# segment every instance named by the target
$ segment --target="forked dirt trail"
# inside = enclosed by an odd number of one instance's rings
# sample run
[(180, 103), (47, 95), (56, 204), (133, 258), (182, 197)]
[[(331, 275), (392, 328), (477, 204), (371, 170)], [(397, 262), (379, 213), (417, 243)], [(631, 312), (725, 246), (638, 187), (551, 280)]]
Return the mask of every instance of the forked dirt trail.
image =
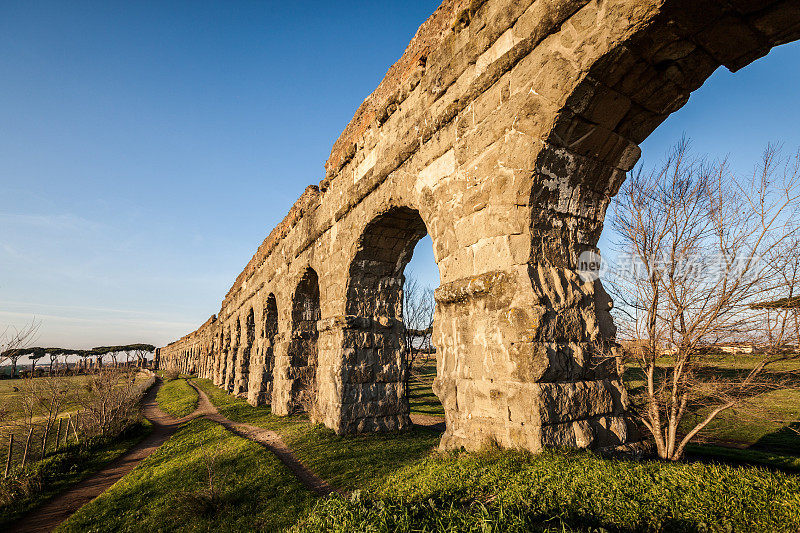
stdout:
[(234, 422), (223, 416), (211, 402), (205, 392), (190, 381), (190, 385), (195, 388), (199, 395), (198, 411), (206, 418), (218, 423), (233, 433), (247, 439), (260, 444), (274, 454), (303, 484), (307, 488), (319, 496), (325, 496), (335, 491), (341, 493), (342, 491), (335, 489), (326, 481), (301, 462), (276, 432), (244, 423)]
[(40, 507), (30, 512), (9, 526), (8, 531), (14, 533), (29, 533), (50, 532), (84, 505), (101, 494), (133, 469), (143, 460), (159, 448), (179, 427), (182, 423), (193, 418), (195, 413), (181, 419), (177, 419), (165, 413), (157, 406), (156, 395), (162, 383), (160, 378), (143, 398), (143, 415), (154, 424), (152, 433), (122, 456), (115, 460), (98, 472), (78, 483)]
[[(154, 426), (152, 433), (128, 452), (88, 478), (78, 483), (39, 508), (32, 511), (11, 525), (7, 531), (11, 533), (45, 533), (53, 530), (84, 505), (96, 498), (131, 471), (143, 460), (153, 453), (171, 437), (183, 423), (202, 417), (217, 423), (233, 433), (261, 445), (272, 453), (299, 479), (304, 486), (318, 496), (326, 496), (334, 492), (345, 494), (342, 490), (335, 488), (301, 462), (276, 432), (244, 423), (234, 422), (222, 415), (209, 399), (205, 392), (189, 381), (199, 396), (197, 409), (191, 414), (179, 419), (170, 416), (158, 407), (156, 397), (163, 382), (159, 379), (143, 398), (143, 414)], [(442, 418), (423, 415), (411, 415), (414, 424), (435, 431), (443, 431), (444, 422)]]
[(84, 505), (99, 496), (132, 470), (143, 460), (153, 453), (171, 437), (183, 423), (202, 417), (218, 423), (233, 433), (264, 446), (286, 465), (309, 490), (322, 497), (335, 491), (327, 482), (298, 460), (292, 451), (275, 432), (247, 424), (234, 422), (223, 416), (210, 401), (207, 395), (190, 381), (199, 396), (198, 407), (194, 412), (180, 419), (170, 416), (158, 407), (156, 397), (163, 382), (159, 379), (143, 398), (143, 414), (154, 426), (152, 433), (128, 452), (88, 478), (80, 482), (10, 525), (8, 532), (13, 533), (43, 533), (52, 531)]

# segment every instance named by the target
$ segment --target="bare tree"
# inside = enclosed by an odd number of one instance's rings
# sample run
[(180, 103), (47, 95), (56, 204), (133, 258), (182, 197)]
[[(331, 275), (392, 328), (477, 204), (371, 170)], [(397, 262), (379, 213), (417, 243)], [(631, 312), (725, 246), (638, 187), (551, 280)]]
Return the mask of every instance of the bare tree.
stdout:
[(405, 362), (408, 370), (406, 379), (422, 356), (429, 355), (432, 351), (431, 339), (433, 328), (435, 302), (433, 290), (420, 284), (416, 278), (410, 277), (405, 280), (403, 287), (403, 321), (405, 328), (403, 337)]
[[(618, 303), (617, 314), (626, 359), (643, 370), (645, 386), (631, 392), (632, 406), (639, 419), (652, 435), (660, 458), (676, 460), (682, 456), (687, 444), (719, 414), (772, 387), (783, 386), (765, 371), (771, 364), (798, 356), (795, 352), (777, 351), (761, 314), (752, 307), (767, 295), (788, 289), (765, 258), (785, 256), (797, 237), (799, 157), (780, 163), (777, 150), (769, 146), (757, 171), (748, 179), (740, 179), (731, 172), (725, 162), (713, 163), (691, 157), (685, 141), (677, 146), (659, 171), (649, 173), (639, 172), (623, 186), (615, 203), (613, 226), (618, 239), (619, 266), (610, 276), (610, 288)], [(751, 355), (740, 354), (738, 366), (750, 368), (730, 378), (719, 377), (712, 364), (721, 343), (761, 344), (764, 356), (753, 364)], [(701, 415), (688, 429), (679, 427), (689, 411)]]
[(11, 376), (15, 376), (17, 365), (19, 360), (24, 354), (22, 350), (31, 344), (36, 337), (41, 323), (32, 318), (31, 322), (18, 329), (18, 328), (11, 326), (6, 327), (0, 334), (0, 366), (6, 362), (11, 362), (12, 368)]
[(775, 249), (765, 259), (767, 266), (767, 271), (773, 280), (771, 284), (772, 290), (766, 292), (764, 300), (751, 305), (752, 309), (760, 312), (760, 321), (763, 326), (766, 344), (779, 355), (786, 351), (790, 352), (800, 349), (800, 236), (796, 235), (785, 246)]
[(41, 421), (44, 427), (44, 433), (49, 434), (70, 397), (74, 392), (69, 381), (52, 375), (37, 378), (33, 374), (21, 381), (19, 396), (23, 410), (24, 416), (23, 423), (26, 430), (30, 428), (34, 423)]

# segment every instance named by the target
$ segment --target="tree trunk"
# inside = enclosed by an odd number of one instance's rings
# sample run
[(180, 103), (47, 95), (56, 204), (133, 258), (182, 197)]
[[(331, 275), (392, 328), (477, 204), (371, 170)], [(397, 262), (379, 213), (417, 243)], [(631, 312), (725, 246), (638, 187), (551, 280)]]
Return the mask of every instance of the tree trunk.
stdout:
[(9, 442), (7, 458), (4, 474), (4, 478), (7, 478), (9, 474), (12, 457), (13, 448), (14, 440), (14, 436), (12, 432), (9, 438)]
[(32, 438), (34, 427), (30, 426), (24, 449), (22, 463), (21, 467), (24, 469), (26, 465), (29, 449)]
[(45, 428), (42, 440), (42, 451), (41, 456), (42, 460), (45, 456), (47, 447), (47, 440), (49, 435), (50, 427), (50, 423), (49, 421), (45, 424)]
[(59, 446), (60, 441), (63, 422), (63, 418), (59, 418), (58, 420), (58, 424), (55, 442), (55, 449), (57, 450)]

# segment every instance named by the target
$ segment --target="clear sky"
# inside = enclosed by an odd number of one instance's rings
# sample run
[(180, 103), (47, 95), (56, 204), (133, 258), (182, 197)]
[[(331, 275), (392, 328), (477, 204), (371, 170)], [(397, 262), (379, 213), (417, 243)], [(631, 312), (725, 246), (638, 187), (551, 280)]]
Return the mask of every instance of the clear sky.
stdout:
[[(37, 344), (85, 347), (111, 343), (146, 342), (161, 345), (191, 331), (219, 309), (221, 299), (259, 244), (308, 185), (320, 181), (331, 146), (363, 99), (375, 88), (390, 65), (399, 58), (417, 28), (439, 5), (435, 0), (248, 2), (81, 2), (7, 1), (0, 3), (0, 325), (20, 325), (35, 315), (42, 323)], [(800, 146), (800, 112), (796, 100), (800, 69), (800, 47), (788, 44), (734, 76), (722, 69), (687, 104), (644, 143), (644, 164), (654, 165), (682, 134), (692, 137), (696, 150), (731, 157), (736, 168), (750, 169), (767, 141), (782, 141), (790, 151)], [(438, 283), (428, 239), (422, 241), (409, 269), (426, 284)]]

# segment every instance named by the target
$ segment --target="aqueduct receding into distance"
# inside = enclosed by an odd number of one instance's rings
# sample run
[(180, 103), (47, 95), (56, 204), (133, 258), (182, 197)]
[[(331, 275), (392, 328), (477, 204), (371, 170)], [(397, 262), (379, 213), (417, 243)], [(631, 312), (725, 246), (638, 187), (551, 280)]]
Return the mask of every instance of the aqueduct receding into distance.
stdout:
[[(394, 430), (410, 426), (401, 354), (403, 269), (420, 237), (430, 234), (441, 279), (434, 323), (437, 369), (434, 388), (446, 411), (446, 429), (441, 446), (474, 449), (491, 440), (502, 446), (534, 450), (551, 445), (598, 448), (629, 442), (625, 392), (607, 356), (616, 330), (610, 315), (611, 301), (598, 281), (584, 281), (577, 273), (577, 256), (596, 247), (608, 204), (639, 157), (639, 144), (721, 65), (735, 71), (767, 53), (774, 46), (800, 38), (800, 3), (796, 0), (446, 0), (422, 26), (403, 55), (361, 107), (334, 146), (319, 186), (310, 186), (263, 243), (222, 301), (221, 309), (196, 331), (159, 350), (160, 365), (195, 372), (255, 404), (271, 403), (274, 414), (289, 414), (306, 386), (315, 386), (319, 421), (340, 433)], [(299, 377), (316, 367), (314, 383)]]

